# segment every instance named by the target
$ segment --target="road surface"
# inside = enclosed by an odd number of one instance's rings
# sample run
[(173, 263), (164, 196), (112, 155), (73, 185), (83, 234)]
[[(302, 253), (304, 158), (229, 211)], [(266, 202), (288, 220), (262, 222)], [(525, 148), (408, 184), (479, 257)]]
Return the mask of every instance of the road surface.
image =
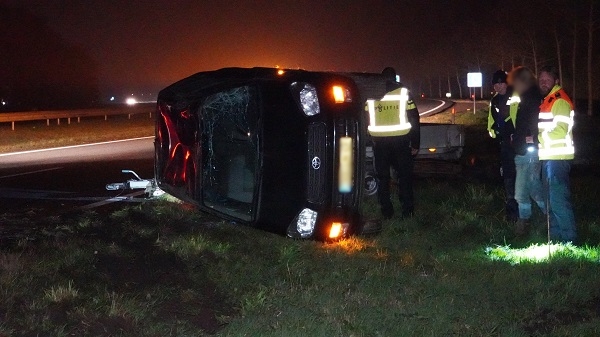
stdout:
[(43, 201), (54, 200), (66, 204), (74, 204), (81, 205), (116, 196), (119, 192), (105, 191), (105, 184), (112, 182), (121, 182), (131, 178), (121, 173), (121, 169), (130, 169), (136, 171), (140, 176), (151, 178), (153, 174), (153, 137), (142, 138), (92, 144), (6, 154), (0, 154), (0, 211), (20, 207), (30, 206)]
[(432, 99), (418, 98), (414, 100), (419, 112), (420, 116), (423, 117), (430, 116), (443, 111), (455, 104), (451, 101), (439, 99)]

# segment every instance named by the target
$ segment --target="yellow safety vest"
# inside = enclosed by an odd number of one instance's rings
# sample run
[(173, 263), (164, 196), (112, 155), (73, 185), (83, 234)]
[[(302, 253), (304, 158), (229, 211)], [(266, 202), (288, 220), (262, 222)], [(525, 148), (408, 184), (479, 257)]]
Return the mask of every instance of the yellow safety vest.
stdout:
[(408, 91), (406, 88), (399, 88), (388, 93), (380, 100), (367, 100), (367, 109), (369, 113), (370, 121), (368, 128), (370, 135), (374, 137), (383, 137), (400, 136), (408, 134), (412, 126), (408, 121), (407, 114), (407, 110), (416, 108), (413, 101), (409, 100)]
[(546, 97), (540, 106), (539, 121), (538, 125), (539, 131), (539, 150), (538, 154), (540, 160), (570, 160), (574, 159), (575, 149), (572, 136), (572, 132), (574, 125), (574, 106), (571, 100), (566, 93), (560, 86), (556, 85)]
[[(507, 100), (506, 105), (510, 106), (509, 109), (509, 116), (504, 120), (507, 122), (512, 121), (513, 126), (516, 126), (516, 119), (518, 108), (520, 101), (519, 97), (516, 93), (512, 93), (514, 94)], [(488, 131), (491, 138), (496, 138), (496, 134), (494, 128), (493, 130), (493, 125), (496, 123), (493, 117), (492, 108), (492, 104), (490, 100), (488, 119)], [(495, 93), (494, 97), (499, 94)]]

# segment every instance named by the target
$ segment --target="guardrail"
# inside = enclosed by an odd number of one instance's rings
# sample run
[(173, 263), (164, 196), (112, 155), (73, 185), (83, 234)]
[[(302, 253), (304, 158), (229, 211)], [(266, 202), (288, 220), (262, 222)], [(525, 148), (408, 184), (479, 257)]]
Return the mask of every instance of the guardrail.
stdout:
[(123, 106), (111, 108), (84, 109), (76, 110), (44, 111), (22, 112), (0, 113), (0, 123), (11, 123), (11, 130), (15, 131), (15, 122), (46, 120), (46, 124), (49, 126), (51, 120), (56, 120), (57, 124), (60, 125), (60, 119), (66, 119), (68, 124), (71, 124), (71, 119), (76, 117), (79, 124), (81, 117), (96, 117), (103, 116), (106, 121), (108, 116), (121, 115), (128, 115), (128, 118), (135, 114), (141, 114), (146, 113), (152, 119), (153, 105), (145, 104), (139, 104), (141, 105), (129, 106)]

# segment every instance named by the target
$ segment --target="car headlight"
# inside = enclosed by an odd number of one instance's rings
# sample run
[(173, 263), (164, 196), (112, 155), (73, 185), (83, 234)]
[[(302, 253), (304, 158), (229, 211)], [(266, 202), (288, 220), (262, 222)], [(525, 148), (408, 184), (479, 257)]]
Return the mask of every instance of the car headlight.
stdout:
[(310, 208), (305, 208), (298, 214), (290, 226), (288, 230), (288, 235), (292, 237), (296, 237), (305, 238), (309, 237), (313, 234), (315, 227), (318, 213)]
[(318, 97), (316, 88), (312, 85), (307, 83), (301, 83), (295, 82), (291, 84), (293, 91), (297, 92), (300, 105), (305, 115), (310, 116), (316, 115), (320, 113), (320, 109)]

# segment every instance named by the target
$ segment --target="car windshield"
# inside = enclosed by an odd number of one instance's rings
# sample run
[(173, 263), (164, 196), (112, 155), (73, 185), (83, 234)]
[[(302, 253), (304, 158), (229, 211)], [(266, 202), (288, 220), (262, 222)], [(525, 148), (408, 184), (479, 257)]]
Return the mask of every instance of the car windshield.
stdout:
[(250, 221), (254, 218), (255, 192), (257, 181), (258, 147), (258, 106), (256, 88), (249, 86), (244, 86), (223, 91), (207, 97), (201, 107), (201, 128), (203, 135), (203, 201), (204, 205), (227, 215), (232, 216), (244, 221)]

